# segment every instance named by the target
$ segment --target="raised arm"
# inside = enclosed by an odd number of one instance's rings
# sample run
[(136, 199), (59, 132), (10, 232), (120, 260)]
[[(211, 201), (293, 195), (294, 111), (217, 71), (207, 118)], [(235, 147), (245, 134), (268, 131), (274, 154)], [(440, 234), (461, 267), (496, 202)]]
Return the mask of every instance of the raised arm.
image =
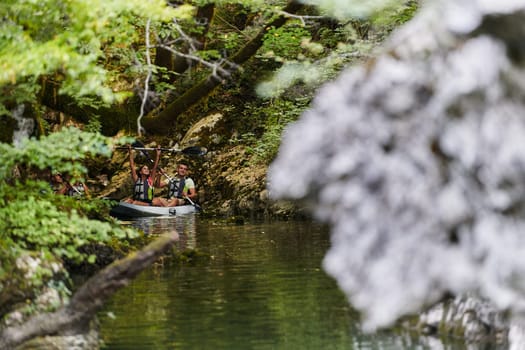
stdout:
[(130, 145), (128, 145), (129, 154), (130, 162), (131, 173), (133, 181), (135, 182), (138, 180), (138, 176), (136, 170), (134, 160), (133, 151)]
[(157, 170), (161, 151), (160, 146), (157, 146), (156, 152), (156, 156), (153, 167), (150, 174), (152, 179), (155, 180), (157, 175)]

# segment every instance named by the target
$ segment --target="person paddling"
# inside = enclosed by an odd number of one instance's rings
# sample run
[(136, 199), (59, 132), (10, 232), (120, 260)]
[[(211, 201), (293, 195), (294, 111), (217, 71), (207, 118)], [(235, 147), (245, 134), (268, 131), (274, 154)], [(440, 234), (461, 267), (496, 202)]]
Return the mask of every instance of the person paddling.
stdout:
[(159, 183), (159, 187), (168, 186), (168, 192), (166, 198), (156, 197), (153, 200), (153, 205), (158, 206), (175, 206), (188, 204), (188, 202), (193, 203), (197, 196), (195, 184), (193, 180), (188, 176), (189, 166), (186, 162), (179, 162), (176, 175), (168, 180), (167, 182), (160, 180)]
[(69, 183), (71, 182), (66, 181), (66, 185), (67, 189), (66, 195), (73, 197), (84, 197), (90, 199), (90, 195), (89, 190), (85, 183), (78, 181), (74, 183)]
[(152, 205), (154, 189), (154, 180), (156, 176), (158, 163), (160, 156), (160, 148), (157, 146), (156, 153), (156, 158), (151, 172), (147, 165), (143, 165), (140, 169), (138, 174), (135, 167), (133, 151), (130, 145), (129, 147), (129, 152), (131, 173), (134, 185), (133, 197), (125, 200), (125, 202), (138, 205), (148, 206)]
[(54, 172), (51, 177), (50, 179), (50, 183), (49, 183), (52, 190), (55, 194), (65, 195), (67, 190), (67, 187), (65, 183), (61, 173), (57, 172)]
[(50, 184), (54, 193), (73, 197), (83, 197), (90, 198), (88, 187), (82, 182), (78, 181), (72, 184), (68, 180), (69, 176), (63, 176), (61, 173), (57, 172), (53, 174), (51, 179)]

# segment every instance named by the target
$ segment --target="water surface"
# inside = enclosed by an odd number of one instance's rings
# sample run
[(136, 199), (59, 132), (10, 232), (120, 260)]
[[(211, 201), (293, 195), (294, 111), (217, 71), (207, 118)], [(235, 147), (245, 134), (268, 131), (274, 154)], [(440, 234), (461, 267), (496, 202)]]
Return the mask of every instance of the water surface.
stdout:
[(176, 249), (180, 251), (188, 250), (199, 253), (199, 257), (182, 261), (172, 258), (166, 258), (144, 272), (127, 287), (118, 292), (100, 313), (101, 333), (105, 350), (128, 349), (160, 350), (171, 349), (452, 349), (495, 349), (481, 345), (466, 345), (448, 340), (444, 343), (436, 338), (413, 338), (385, 332), (366, 336), (360, 332), (358, 314), (350, 308), (343, 294), (332, 279), (325, 274), (321, 267), (321, 261), (329, 246), (328, 228), (316, 223), (295, 222), (252, 223), (237, 225), (202, 219), (194, 215), (184, 217), (156, 219), (142, 219), (132, 223), (149, 234), (159, 234), (176, 228), (180, 234), (180, 241)]

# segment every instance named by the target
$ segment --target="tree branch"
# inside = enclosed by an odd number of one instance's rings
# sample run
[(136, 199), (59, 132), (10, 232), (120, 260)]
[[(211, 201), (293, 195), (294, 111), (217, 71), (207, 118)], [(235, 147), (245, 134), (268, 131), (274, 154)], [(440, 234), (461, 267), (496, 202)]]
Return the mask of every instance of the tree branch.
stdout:
[[(224, 80), (215, 78), (213, 73), (208, 77), (203, 79), (169, 105), (157, 115), (150, 114), (144, 118), (143, 125), (149, 133), (160, 134), (167, 134), (170, 130), (169, 125), (175, 125), (178, 115), (185, 111), (200, 100), (210, 94)], [(302, 4), (293, 0), (281, 11), (283, 12), (259, 30), (256, 36), (252, 38), (249, 42), (227, 60), (232, 66), (239, 66), (253, 56), (262, 45), (264, 36), (271, 27), (278, 28), (285, 24), (290, 13), (296, 12), (304, 6)]]

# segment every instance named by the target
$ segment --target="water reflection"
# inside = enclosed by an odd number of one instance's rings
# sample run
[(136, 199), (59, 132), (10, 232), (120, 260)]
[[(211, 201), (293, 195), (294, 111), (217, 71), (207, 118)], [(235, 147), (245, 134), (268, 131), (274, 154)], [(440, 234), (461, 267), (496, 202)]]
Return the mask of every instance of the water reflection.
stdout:
[(161, 217), (139, 218), (125, 222), (131, 225), (147, 234), (153, 234), (157, 235), (171, 232), (175, 229), (179, 234), (179, 247), (183, 249), (193, 249), (197, 248), (196, 233), (196, 217), (195, 213), (188, 213), (188, 214), (177, 216)]
[(343, 294), (321, 268), (321, 261), (330, 244), (327, 228), (317, 224), (298, 222), (257, 223), (238, 226), (204, 220), (193, 216), (161, 219), (142, 219), (132, 223), (149, 234), (158, 234), (177, 228), (181, 238), (181, 248), (196, 247), (209, 258), (186, 264), (166, 258), (163, 265), (156, 265), (143, 273), (126, 288), (117, 293), (99, 316), (101, 321), (101, 333), (105, 350), (126, 349), (162, 350), (169, 349), (396, 349), (477, 350), (486, 349), (480, 345), (471, 347), (448, 340), (444, 342), (436, 338), (420, 338), (385, 332), (370, 335), (360, 332), (358, 314), (350, 308)]

